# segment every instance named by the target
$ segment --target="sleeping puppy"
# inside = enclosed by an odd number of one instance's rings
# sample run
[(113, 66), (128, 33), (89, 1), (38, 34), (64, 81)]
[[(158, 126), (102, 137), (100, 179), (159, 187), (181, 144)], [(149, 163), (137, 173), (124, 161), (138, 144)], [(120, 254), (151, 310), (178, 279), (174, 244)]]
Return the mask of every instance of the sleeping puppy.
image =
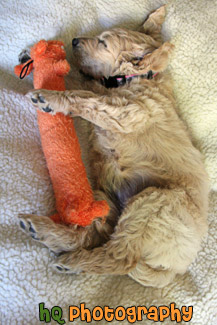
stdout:
[[(199, 152), (194, 148), (184, 125), (177, 115), (176, 106), (173, 95), (171, 77), (166, 70), (173, 47), (169, 42), (163, 43), (160, 35), (165, 13), (165, 6), (149, 15), (139, 32), (120, 29), (107, 31), (94, 38), (73, 38), (73, 52), (80, 70), (95, 79), (92, 83), (93, 91), (79, 90), (61, 92), (42, 90), (33, 91), (29, 96), (36, 102), (37, 108), (45, 112), (48, 106), (53, 114), (60, 112), (73, 117), (78, 116), (91, 122), (92, 127), (90, 157), (94, 184), (95, 198), (106, 199), (111, 208), (105, 223), (98, 218), (88, 227), (69, 226), (56, 224), (46, 216), (20, 215), (20, 225), (24, 231), (59, 255), (53, 265), (58, 272), (73, 273), (82, 272), (102, 274), (127, 274), (144, 286), (162, 287), (172, 281), (175, 275), (184, 273), (197, 254), (203, 237), (207, 231), (208, 179)], [(39, 101), (39, 96), (44, 97), (44, 104)]]

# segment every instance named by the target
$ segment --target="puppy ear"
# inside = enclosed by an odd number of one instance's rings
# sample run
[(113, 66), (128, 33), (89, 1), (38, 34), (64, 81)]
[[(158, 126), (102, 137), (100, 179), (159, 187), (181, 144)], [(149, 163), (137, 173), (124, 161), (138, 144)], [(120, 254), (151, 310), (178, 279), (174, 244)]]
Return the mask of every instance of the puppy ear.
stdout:
[(144, 23), (141, 27), (139, 31), (147, 34), (152, 36), (154, 38), (158, 38), (161, 31), (161, 28), (165, 18), (166, 11), (165, 6), (166, 5), (162, 6), (155, 11), (150, 14)]
[(142, 50), (140, 54), (138, 50), (137, 52), (122, 51), (120, 55), (118, 57), (115, 64), (114, 70), (112, 74), (112, 75), (123, 74), (131, 74), (136, 73), (136, 68), (134, 67), (135, 63), (134, 63), (136, 58), (139, 60), (140, 55), (142, 58), (143, 56)]
[(139, 67), (139, 69), (144, 71), (146, 72), (150, 70), (154, 71), (155, 72), (161, 72), (165, 70), (168, 65), (169, 59), (172, 52), (174, 48), (174, 45), (168, 42), (165, 42), (164, 44), (157, 49), (152, 52), (152, 53), (145, 55), (143, 59), (138, 63)]
[(130, 74), (137, 73), (139, 72), (137, 71), (142, 69), (142, 64), (140, 69), (140, 64), (141, 60), (142, 62), (144, 57), (148, 55), (148, 53), (151, 53), (161, 44), (153, 40), (152, 41), (148, 46), (144, 40), (144, 44), (133, 44), (133, 49), (130, 51), (122, 51), (118, 57), (116, 61), (115, 68), (113, 74), (113, 75), (118, 74)]

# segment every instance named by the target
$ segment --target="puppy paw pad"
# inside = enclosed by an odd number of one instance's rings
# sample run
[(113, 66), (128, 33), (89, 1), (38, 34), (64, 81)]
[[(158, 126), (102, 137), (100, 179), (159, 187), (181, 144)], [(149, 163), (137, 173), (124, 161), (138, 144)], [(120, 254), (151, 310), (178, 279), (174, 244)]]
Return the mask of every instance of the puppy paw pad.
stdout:
[(35, 234), (36, 232), (31, 223), (29, 221), (29, 231)]
[(46, 103), (45, 98), (43, 96), (39, 95), (38, 98), (40, 103)]
[(59, 265), (53, 265), (54, 268), (59, 272), (63, 273), (71, 270), (69, 269)]
[(31, 101), (35, 104), (39, 103), (38, 102), (38, 99), (34, 97), (31, 97)]
[(45, 107), (46, 108), (43, 107), (42, 109), (44, 112), (49, 113), (53, 111), (49, 106)]
[(24, 222), (22, 221), (21, 220), (19, 224), (20, 226), (24, 231), (26, 228), (26, 226)]

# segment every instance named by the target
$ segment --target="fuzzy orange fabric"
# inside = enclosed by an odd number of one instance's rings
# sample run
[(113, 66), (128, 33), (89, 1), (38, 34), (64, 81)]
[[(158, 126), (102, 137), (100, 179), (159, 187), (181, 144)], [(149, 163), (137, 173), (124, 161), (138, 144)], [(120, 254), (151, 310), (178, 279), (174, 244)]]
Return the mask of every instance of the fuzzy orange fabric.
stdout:
[[(52, 182), (56, 199), (56, 209), (59, 212), (51, 217), (55, 222), (62, 222), (68, 224), (74, 223), (84, 227), (90, 224), (95, 217), (104, 217), (109, 213), (109, 208), (106, 201), (94, 201), (93, 194), (87, 178), (85, 168), (81, 158), (81, 154), (80, 147), (74, 126), (72, 118), (59, 113), (54, 116), (40, 111), (38, 111), (38, 122), (41, 138), (41, 142)], [(63, 43), (59, 41), (48, 41), (42, 40), (31, 48), (30, 56), (33, 61), (29, 66), (28, 75), (34, 68), (34, 89), (42, 89), (57, 90), (61, 91), (65, 90), (64, 76), (69, 72), (70, 67), (66, 59)], [(24, 64), (19, 65), (15, 67), (15, 74), (20, 75), (22, 69), (29, 61)]]

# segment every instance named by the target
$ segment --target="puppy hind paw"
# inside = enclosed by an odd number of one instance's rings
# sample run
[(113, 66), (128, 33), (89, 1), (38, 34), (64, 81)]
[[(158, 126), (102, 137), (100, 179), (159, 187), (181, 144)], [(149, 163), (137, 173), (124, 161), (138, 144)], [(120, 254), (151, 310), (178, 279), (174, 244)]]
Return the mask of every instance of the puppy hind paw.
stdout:
[(42, 240), (37, 233), (34, 226), (30, 220), (29, 218), (28, 220), (28, 215), (22, 214), (21, 214), (18, 216), (19, 220), (19, 225), (22, 231), (24, 232), (35, 240), (37, 241)]
[(79, 270), (72, 269), (65, 266), (61, 264), (58, 263), (54, 263), (53, 262), (52, 267), (56, 272), (64, 274), (78, 274), (82, 272)]
[(67, 253), (62, 253), (59, 257), (58, 256), (54, 262), (53, 261), (52, 267), (55, 271), (59, 273), (70, 274), (78, 274), (82, 272), (82, 271), (73, 261), (75, 257), (73, 252), (65, 252)]

